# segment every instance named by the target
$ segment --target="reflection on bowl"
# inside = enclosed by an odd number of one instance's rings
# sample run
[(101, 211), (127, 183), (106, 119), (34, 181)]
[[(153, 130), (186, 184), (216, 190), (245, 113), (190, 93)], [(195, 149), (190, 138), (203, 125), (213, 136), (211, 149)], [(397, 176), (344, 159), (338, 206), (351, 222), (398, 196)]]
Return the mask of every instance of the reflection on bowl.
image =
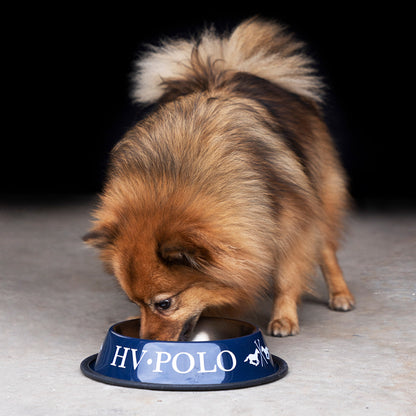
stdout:
[(165, 390), (214, 390), (246, 387), (271, 382), (283, 377), (289, 371), (286, 362), (270, 353), (260, 330), (248, 323), (236, 320), (217, 318), (201, 318), (189, 342), (153, 341), (139, 338), (140, 320), (138, 319), (122, 322), (112, 326), (109, 330), (99, 353), (85, 359), (81, 364), (81, 370), (86, 376), (98, 381), (121, 386)]

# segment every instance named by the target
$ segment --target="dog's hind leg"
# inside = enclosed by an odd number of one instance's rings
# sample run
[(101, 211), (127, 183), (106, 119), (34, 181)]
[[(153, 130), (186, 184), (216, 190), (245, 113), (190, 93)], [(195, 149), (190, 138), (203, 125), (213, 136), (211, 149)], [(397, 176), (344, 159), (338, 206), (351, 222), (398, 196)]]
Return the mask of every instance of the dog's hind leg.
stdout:
[(338, 262), (335, 251), (336, 250), (327, 245), (322, 252), (321, 269), (327, 285), (329, 293), (329, 307), (334, 310), (341, 311), (348, 311), (354, 308), (355, 302), (354, 298), (348, 288), (343, 276), (343, 274)]

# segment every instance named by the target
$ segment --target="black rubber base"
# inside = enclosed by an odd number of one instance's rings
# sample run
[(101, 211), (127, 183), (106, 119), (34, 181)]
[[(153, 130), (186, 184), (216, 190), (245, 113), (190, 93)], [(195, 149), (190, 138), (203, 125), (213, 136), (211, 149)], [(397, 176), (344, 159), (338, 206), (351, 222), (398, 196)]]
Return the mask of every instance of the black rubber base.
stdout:
[(272, 355), (274, 363), (279, 367), (276, 373), (266, 377), (242, 382), (218, 384), (193, 384), (195, 385), (165, 384), (138, 382), (114, 378), (102, 375), (94, 370), (95, 362), (97, 354), (95, 354), (83, 360), (80, 366), (82, 373), (86, 376), (96, 381), (112, 385), (125, 387), (154, 390), (177, 391), (198, 391), (235, 389), (256, 386), (272, 382), (284, 377), (288, 372), (288, 366), (286, 362), (277, 356)]

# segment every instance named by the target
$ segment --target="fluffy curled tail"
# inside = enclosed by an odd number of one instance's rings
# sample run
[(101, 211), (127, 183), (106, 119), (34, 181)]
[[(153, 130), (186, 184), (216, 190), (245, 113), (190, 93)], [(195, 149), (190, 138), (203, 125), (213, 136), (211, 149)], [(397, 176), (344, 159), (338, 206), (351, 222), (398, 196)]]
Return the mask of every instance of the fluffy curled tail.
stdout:
[(279, 24), (258, 18), (252, 18), (237, 26), (232, 33), (226, 36), (219, 35), (212, 29), (204, 31), (198, 39), (164, 41), (161, 46), (153, 47), (140, 59), (136, 63), (133, 75), (134, 86), (132, 96), (134, 102), (148, 104), (201, 90), (206, 90), (218, 86), (225, 73), (246, 72), (265, 79), (299, 95), (320, 101), (322, 96), (322, 84), (314, 68), (313, 61), (302, 52), (304, 44), (298, 41)]

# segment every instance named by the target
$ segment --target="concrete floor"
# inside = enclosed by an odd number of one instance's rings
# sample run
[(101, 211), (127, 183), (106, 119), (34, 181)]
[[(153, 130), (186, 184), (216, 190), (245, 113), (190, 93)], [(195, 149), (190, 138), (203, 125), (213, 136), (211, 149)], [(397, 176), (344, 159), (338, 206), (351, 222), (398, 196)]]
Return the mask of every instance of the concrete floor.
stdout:
[(267, 412), (274, 415), (389, 415), (416, 415), (416, 211), (401, 211), (356, 213), (350, 217), (345, 246), (338, 256), (357, 301), (357, 309), (348, 313), (330, 312), (325, 305), (326, 292), (321, 279), (317, 279), (317, 298), (306, 298), (300, 309), (301, 334), (295, 337), (276, 339), (265, 337), (272, 353), (285, 359), (289, 366), (289, 375), (271, 384), (246, 389), (212, 392), (162, 392), (115, 387), (92, 381), (81, 374), (79, 364), (86, 357), (97, 352), (109, 326), (137, 312), (135, 306), (128, 301), (111, 277), (104, 274), (94, 251), (85, 248), (80, 239), (89, 225), (89, 212), (93, 198), (76, 198), (60, 202), (28, 203), (23, 197), (20, 201), (1, 203), (0, 208), (0, 386), (0, 415), (40, 415), (118, 415), (256, 415)]

